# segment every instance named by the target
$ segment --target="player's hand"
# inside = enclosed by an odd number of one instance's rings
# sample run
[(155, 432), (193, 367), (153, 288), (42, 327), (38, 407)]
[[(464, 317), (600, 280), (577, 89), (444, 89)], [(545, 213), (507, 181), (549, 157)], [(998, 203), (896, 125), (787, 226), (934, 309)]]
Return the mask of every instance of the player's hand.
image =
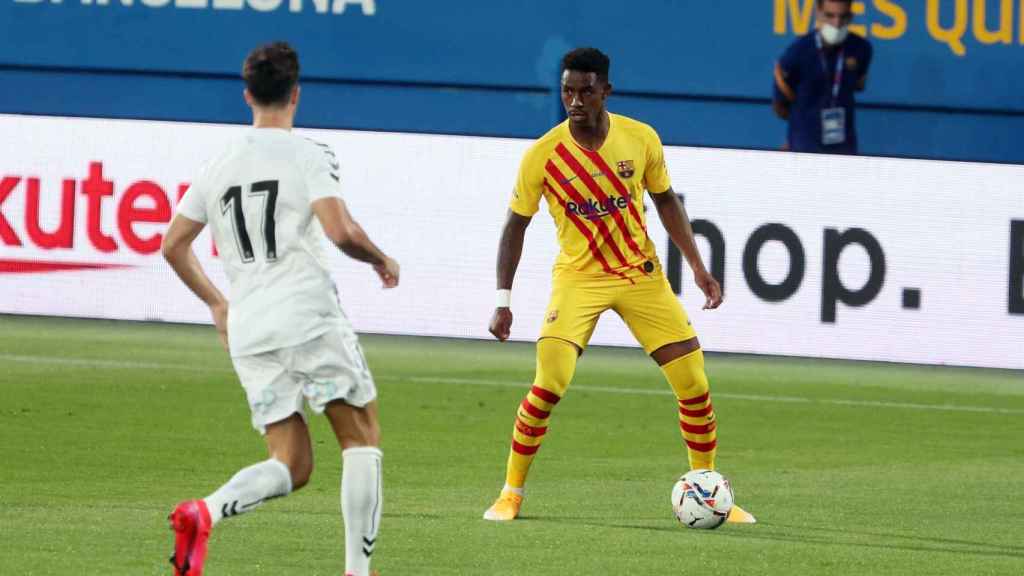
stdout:
[(510, 308), (504, 307), (495, 308), (489, 327), (490, 333), (499, 340), (503, 342), (509, 338), (511, 326), (513, 322), (513, 316)]
[(702, 309), (717, 309), (722, 303), (723, 299), (722, 290), (720, 284), (710, 273), (705, 270), (694, 271), (694, 278), (697, 285), (705, 295), (707, 299)]
[(384, 263), (379, 265), (374, 265), (373, 268), (381, 279), (385, 289), (394, 288), (399, 284), (400, 267), (397, 261), (389, 257), (385, 257)]
[(227, 324), (228, 306), (226, 302), (222, 304), (216, 304), (210, 307), (211, 314), (220, 340), (225, 351), (229, 351), (227, 331)]

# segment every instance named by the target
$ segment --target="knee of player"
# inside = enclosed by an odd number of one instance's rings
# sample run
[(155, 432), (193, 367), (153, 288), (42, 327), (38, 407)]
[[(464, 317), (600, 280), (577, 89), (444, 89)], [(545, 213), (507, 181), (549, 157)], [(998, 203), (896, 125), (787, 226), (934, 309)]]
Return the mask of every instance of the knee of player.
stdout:
[[(543, 389), (547, 390), (560, 399), (567, 389), (572, 379), (573, 373), (558, 369), (552, 370), (545, 368), (538, 368), (537, 379), (537, 383), (543, 385)], [(558, 392), (551, 392), (553, 390)]]
[(367, 429), (360, 440), (359, 444), (363, 446), (374, 447), (380, 447), (380, 427), (374, 424)]
[(694, 337), (684, 341), (669, 343), (653, 351), (651, 355), (658, 365), (663, 367), (683, 358), (694, 356), (693, 360), (699, 360), (699, 364), (703, 367), (703, 353), (698, 339)]
[(550, 392), (557, 397), (561, 397), (567, 389), (572, 378), (580, 351), (576, 345), (570, 342), (556, 338), (542, 338), (537, 345), (537, 379), (535, 383), (538, 387)]
[(380, 447), (380, 431), (379, 426), (373, 425), (371, 426), (356, 427), (347, 431), (338, 438), (342, 450), (361, 447)]
[(352, 435), (342, 448), (355, 447), (379, 447), (381, 434), (379, 423), (374, 419), (354, 428)]

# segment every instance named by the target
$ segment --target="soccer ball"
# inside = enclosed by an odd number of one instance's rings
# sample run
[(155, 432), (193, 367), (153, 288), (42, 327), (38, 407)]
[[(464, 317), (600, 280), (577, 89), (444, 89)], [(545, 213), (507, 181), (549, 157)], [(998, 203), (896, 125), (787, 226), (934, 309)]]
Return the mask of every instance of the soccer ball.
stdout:
[(698, 529), (715, 529), (725, 522), (734, 503), (734, 497), (729, 481), (717, 471), (703, 469), (696, 469), (688, 472), (679, 478), (675, 483), (672, 490), (671, 499), (673, 510), (678, 520), (687, 527)]

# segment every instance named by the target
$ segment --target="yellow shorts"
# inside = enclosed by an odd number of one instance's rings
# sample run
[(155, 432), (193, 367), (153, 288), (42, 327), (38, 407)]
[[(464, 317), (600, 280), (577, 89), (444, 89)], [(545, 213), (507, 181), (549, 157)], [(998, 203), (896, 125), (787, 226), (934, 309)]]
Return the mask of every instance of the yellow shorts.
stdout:
[(634, 283), (619, 278), (580, 273), (567, 268), (556, 268), (553, 275), (551, 299), (546, 312), (540, 338), (551, 337), (569, 341), (584, 349), (589, 342), (601, 314), (610, 309), (618, 313), (647, 354), (671, 343), (688, 340), (696, 336), (684, 309), (658, 265), (651, 274), (632, 279)]

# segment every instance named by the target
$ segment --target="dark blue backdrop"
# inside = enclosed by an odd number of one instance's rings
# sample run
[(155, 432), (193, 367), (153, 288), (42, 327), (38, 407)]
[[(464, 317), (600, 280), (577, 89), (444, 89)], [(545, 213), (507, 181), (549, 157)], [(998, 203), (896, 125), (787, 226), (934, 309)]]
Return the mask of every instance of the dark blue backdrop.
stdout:
[[(518, 2), (339, 0), (0, 0), (0, 112), (239, 122), (248, 120), (237, 77), (242, 58), (255, 43), (284, 38), (300, 49), (305, 80), (300, 123), (308, 126), (536, 137), (559, 119), (556, 85), (558, 57), (570, 47), (587, 44), (600, 47), (613, 57), (614, 110), (652, 122), (668, 143), (777, 149), (785, 131), (768, 106), (773, 62), (788, 42), (811, 26), (813, 0), (706, 1), (522, 0)], [(855, 3), (860, 31), (875, 43), (876, 57), (859, 117), (862, 152), (875, 154), (1024, 162), (1024, 0), (870, 0)]]

